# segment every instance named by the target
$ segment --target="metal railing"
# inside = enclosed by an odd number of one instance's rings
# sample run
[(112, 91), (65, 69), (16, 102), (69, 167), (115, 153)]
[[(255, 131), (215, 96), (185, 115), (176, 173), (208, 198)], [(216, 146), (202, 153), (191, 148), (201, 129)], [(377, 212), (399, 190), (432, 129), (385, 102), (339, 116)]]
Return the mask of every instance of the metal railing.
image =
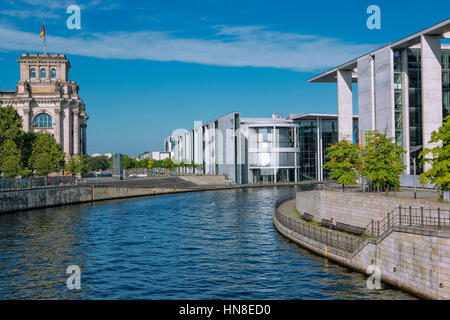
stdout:
[(43, 177), (23, 178), (0, 178), (0, 191), (18, 190), (23, 189), (28, 189), (44, 187), (57, 186), (71, 186), (76, 185), (77, 181), (74, 176), (51, 176), (47, 177)]
[(450, 229), (450, 210), (438, 208), (434, 209), (427, 209), (422, 207), (418, 208), (399, 206), (388, 213), (386, 217), (379, 221), (372, 221), (370, 228), (370, 232), (372, 236), (379, 237), (383, 235), (389, 229), (394, 226), (402, 226), (433, 230)]
[(419, 228), (423, 230), (450, 230), (450, 210), (443, 209), (439, 208), (435, 209), (418, 208), (399, 206), (390, 211), (382, 220), (372, 220), (364, 229), (363, 235), (359, 237), (353, 236), (349, 236), (336, 232), (331, 232), (323, 227), (312, 225), (306, 222), (288, 217), (282, 214), (279, 209), (280, 205), (290, 200), (294, 199), (294, 196), (286, 196), (276, 201), (275, 206), (275, 215), (280, 224), (293, 231), (308, 238), (319, 242), (325, 245), (332, 247), (351, 253), (355, 252), (365, 245), (370, 238), (376, 240), (389, 232), (393, 227), (408, 227)]
[(319, 242), (327, 246), (331, 247), (351, 253), (354, 251), (356, 242), (354, 237), (331, 231), (322, 227), (312, 225), (306, 222), (283, 215), (278, 208), (283, 203), (293, 199), (293, 196), (286, 196), (276, 201), (275, 206), (275, 215), (278, 222), (288, 229), (293, 231), (308, 238)]

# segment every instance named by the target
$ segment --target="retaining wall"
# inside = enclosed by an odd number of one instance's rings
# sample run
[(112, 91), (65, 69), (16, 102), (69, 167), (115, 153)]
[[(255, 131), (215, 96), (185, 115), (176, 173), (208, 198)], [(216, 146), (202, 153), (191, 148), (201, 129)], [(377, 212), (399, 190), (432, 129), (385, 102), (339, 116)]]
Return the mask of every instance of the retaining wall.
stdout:
[(421, 297), (429, 299), (450, 299), (450, 233), (446, 233), (430, 231), (426, 235), (421, 231), (417, 231), (406, 228), (394, 227), (384, 238), (377, 240), (368, 240), (362, 249), (352, 255), (338, 250), (329, 250), (325, 245), (290, 230), (279, 222), (274, 214), (274, 227), (283, 235), (301, 246), (338, 263), (368, 275), (367, 269), (371, 264), (380, 267), (381, 281), (390, 284)]
[(175, 191), (170, 188), (138, 188), (116, 187), (110, 186), (106, 187), (76, 186), (69, 186), (67, 187), (52, 187), (28, 189), (0, 192), (0, 213), (11, 212), (22, 210), (32, 209), (87, 202), (105, 200), (160, 194), (172, 193)]
[[(360, 194), (353, 192), (345, 192), (322, 190), (299, 192), (296, 195), (296, 206), (298, 211), (302, 213), (306, 212), (314, 216), (314, 220), (319, 221), (332, 217), (339, 222), (361, 227), (365, 227), (373, 220), (381, 220), (386, 217), (387, 213), (400, 205), (406, 207), (433, 209), (442, 208), (440, 209), (450, 210), (450, 204), (438, 202), (422, 200), (406, 199), (366, 193), (365, 195)], [(432, 216), (436, 215), (436, 210), (430, 214), (426, 211), (427, 216)]]

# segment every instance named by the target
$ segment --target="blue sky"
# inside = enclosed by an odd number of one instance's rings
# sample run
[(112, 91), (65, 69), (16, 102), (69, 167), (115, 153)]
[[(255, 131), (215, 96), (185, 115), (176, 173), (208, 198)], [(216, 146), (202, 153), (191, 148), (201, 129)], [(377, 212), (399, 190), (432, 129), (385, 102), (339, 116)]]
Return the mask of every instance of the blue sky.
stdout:
[[(170, 135), (177, 128), (192, 128), (194, 120), (208, 121), (232, 111), (240, 111), (243, 117), (270, 117), (272, 113), (337, 112), (336, 84), (308, 84), (307, 80), (320, 72), (347, 61), (389, 42), (394, 41), (449, 18), (450, 1), (435, 0), (431, 1), (408, 0), (386, 1), (365, 0), (277, 1), (260, 0), (146, 1), (91, 0), (86, 1), (0, 0), (0, 90), (14, 89), (19, 76), (17, 58), (24, 52), (42, 52), (42, 42), (39, 38), (42, 22), (46, 21), (47, 37), (47, 49), (49, 53), (65, 53), (71, 62), (70, 80), (77, 81), (90, 119), (88, 123), (88, 153), (119, 152), (133, 156), (143, 152), (161, 150), (163, 138)], [(81, 6), (81, 30), (69, 30), (66, 26), (66, 9), (71, 3)], [(366, 27), (367, 7), (374, 4), (381, 8), (381, 30), (370, 30)]]

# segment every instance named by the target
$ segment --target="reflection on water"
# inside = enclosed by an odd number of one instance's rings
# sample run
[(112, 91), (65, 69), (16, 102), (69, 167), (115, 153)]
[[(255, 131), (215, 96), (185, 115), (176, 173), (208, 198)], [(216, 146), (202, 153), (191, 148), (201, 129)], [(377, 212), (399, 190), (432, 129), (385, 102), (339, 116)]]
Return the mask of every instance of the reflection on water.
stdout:
[[(379, 291), (366, 289), (366, 276), (337, 265), (300, 248), (277, 233), (272, 224), (272, 213), (275, 200), (294, 191), (293, 187), (246, 189), (184, 194), (99, 203), (92, 205), (78, 205), (0, 215), (0, 298), (5, 299), (264, 299), (410, 299), (414, 297), (388, 286)], [(74, 264), (81, 267), (81, 290), (68, 290), (66, 268)]]

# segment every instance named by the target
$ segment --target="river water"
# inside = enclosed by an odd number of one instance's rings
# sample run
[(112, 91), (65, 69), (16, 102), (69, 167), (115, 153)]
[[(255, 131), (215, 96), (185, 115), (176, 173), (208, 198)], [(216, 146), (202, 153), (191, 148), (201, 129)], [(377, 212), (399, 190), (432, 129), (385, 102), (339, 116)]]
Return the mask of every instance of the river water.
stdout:
[[(365, 276), (318, 257), (280, 236), (272, 225), (272, 213), (275, 200), (296, 190), (292, 187), (276, 187), (190, 193), (61, 207), (0, 215), (0, 299), (415, 299), (411, 295), (384, 285), (381, 290), (367, 290)], [(69, 276), (65, 271), (70, 264), (79, 266), (81, 273), (81, 289), (68, 290), (66, 282)]]

